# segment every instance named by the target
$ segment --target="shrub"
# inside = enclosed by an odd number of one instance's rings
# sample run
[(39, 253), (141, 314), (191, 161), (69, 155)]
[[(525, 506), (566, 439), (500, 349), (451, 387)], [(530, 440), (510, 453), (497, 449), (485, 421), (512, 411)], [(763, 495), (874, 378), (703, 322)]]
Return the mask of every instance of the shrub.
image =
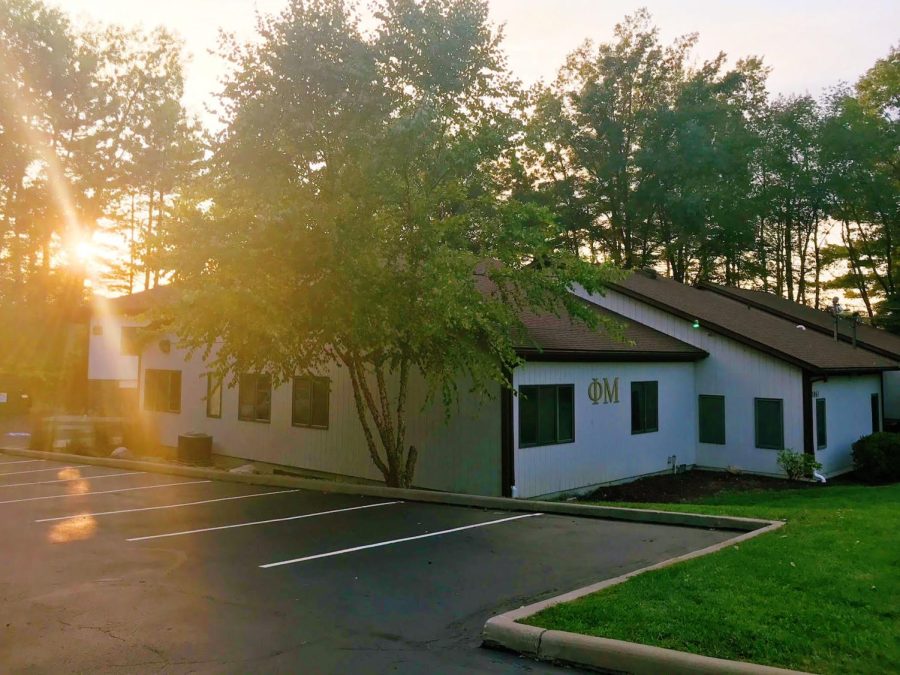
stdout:
[(888, 432), (878, 432), (861, 438), (854, 443), (852, 447), (855, 470), (862, 481), (873, 483), (880, 483), (900, 481), (900, 434)]
[(785, 472), (790, 480), (800, 480), (806, 478), (812, 478), (814, 471), (821, 469), (822, 465), (817, 461), (813, 455), (805, 453), (797, 453), (790, 449), (784, 449), (778, 452), (778, 464)]

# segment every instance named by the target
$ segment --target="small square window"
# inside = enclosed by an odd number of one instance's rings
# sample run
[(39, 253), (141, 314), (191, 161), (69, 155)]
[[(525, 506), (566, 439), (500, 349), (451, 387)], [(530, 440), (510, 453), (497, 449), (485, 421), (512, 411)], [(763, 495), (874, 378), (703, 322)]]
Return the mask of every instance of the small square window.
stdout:
[(528, 385), (519, 387), (519, 446), (523, 447), (560, 444), (574, 442), (574, 385)]
[(144, 374), (144, 409), (149, 411), (179, 413), (181, 400), (181, 371), (173, 370), (167, 370), (147, 369)]

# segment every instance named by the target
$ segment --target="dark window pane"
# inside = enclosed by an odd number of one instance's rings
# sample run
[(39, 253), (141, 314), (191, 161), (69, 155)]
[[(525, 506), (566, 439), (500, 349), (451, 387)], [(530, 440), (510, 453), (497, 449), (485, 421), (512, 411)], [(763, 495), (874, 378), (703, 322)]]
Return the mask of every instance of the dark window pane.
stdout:
[(180, 412), (181, 404), (181, 371), (169, 371), (168, 396), (168, 405), (167, 410), (173, 412)]
[(644, 431), (657, 431), (659, 426), (658, 423), (658, 383), (654, 381), (645, 383), (646, 409), (645, 422)]
[(329, 408), (330, 386), (329, 380), (322, 378), (318, 378), (313, 381), (313, 395), (312, 400), (311, 423), (313, 426), (325, 428), (329, 427)]
[(252, 374), (242, 374), (239, 380), (239, 419), (246, 420), (253, 420), (255, 415), (256, 393), (256, 377)]
[(643, 423), (643, 392), (640, 383), (632, 382), (631, 389), (631, 423), (632, 433), (638, 433), (642, 431)]
[(783, 405), (781, 399), (755, 399), (756, 447), (767, 449), (783, 449)]
[(558, 441), (563, 442), (570, 442), (574, 440), (574, 387), (571, 385), (563, 385), (558, 388)]
[(210, 372), (207, 376), (207, 389), (206, 412), (207, 416), (213, 418), (221, 418), (222, 394), (222, 377)]
[(880, 398), (879, 394), (876, 393), (871, 395), (870, 399), (871, 405), (871, 409), (872, 429), (873, 433), (881, 431), (881, 413)]
[(725, 444), (725, 396), (700, 395), (698, 404), (699, 412), (699, 439), (701, 443)]
[(538, 387), (538, 444), (555, 444), (557, 437), (556, 387)]
[(537, 443), (538, 416), (538, 402), (537, 387), (529, 386), (524, 386), (519, 388), (519, 438), (520, 446), (533, 445)]
[(269, 421), (271, 408), (271, 377), (268, 375), (258, 375), (256, 385), (256, 415), (255, 419), (259, 421)]
[(292, 423), (296, 425), (311, 425), (311, 420), (312, 398), (313, 395), (311, 379), (306, 377), (295, 377), (293, 383), (293, 412)]
[(821, 449), (827, 447), (827, 429), (826, 406), (826, 400), (822, 398), (818, 398), (816, 401), (816, 430), (817, 448)]

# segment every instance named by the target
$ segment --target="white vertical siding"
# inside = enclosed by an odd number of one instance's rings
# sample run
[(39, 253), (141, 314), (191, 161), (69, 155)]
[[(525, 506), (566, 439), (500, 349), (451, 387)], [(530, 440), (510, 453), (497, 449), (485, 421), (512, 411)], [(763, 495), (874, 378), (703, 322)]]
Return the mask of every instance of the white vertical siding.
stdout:
[[(110, 314), (92, 316), (90, 325), (88, 363), (88, 380), (118, 380), (122, 388), (137, 388), (138, 370), (138, 356), (121, 354), (121, 329), (126, 326), (138, 326), (144, 324), (128, 318)], [(95, 328), (99, 328), (101, 335), (94, 335)]]
[(852, 469), (852, 444), (861, 437), (872, 433), (871, 398), (872, 394), (880, 394), (880, 377), (876, 375), (830, 377), (825, 381), (817, 381), (812, 384), (813, 398), (824, 398), (826, 402), (826, 425), (827, 447), (818, 450), (819, 442), (816, 438), (816, 454), (818, 461), (822, 463), (824, 475), (833, 475)]
[(755, 448), (754, 398), (783, 398), (785, 447), (803, 452), (802, 370), (797, 367), (735, 341), (703, 329), (694, 329), (691, 322), (614, 291), (607, 291), (605, 296), (596, 295), (589, 298), (597, 304), (707, 351), (710, 356), (696, 364), (696, 394), (721, 395), (725, 396), (726, 430), (726, 445), (697, 443), (696, 464), (701, 467), (724, 468), (731, 466), (747, 471), (777, 475), (782, 473), (777, 464), (777, 451)]
[[(515, 483), (519, 497), (531, 497), (550, 494), (667, 470), (669, 455), (676, 455), (678, 464), (693, 464), (697, 437), (693, 363), (548, 363), (534, 362), (515, 369), (514, 386), (537, 384), (573, 384), (575, 403), (575, 443), (520, 448), (518, 399), (514, 404)], [(631, 434), (631, 385), (632, 381), (658, 381), (659, 431), (639, 434)], [(618, 377), (619, 403), (592, 404), (587, 389), (594, 378), (611, 382)]]
[[(162, 354), (154, 343), (144, 352), (142, 368), (182, 370), (182, 401), (180, 414), (141, 411), (148, 425), (162, 444), (175, 447), (179, 433), (204, 432), (213, 436), (215, 453), (330, 473), (379, 480), (383, 479), (370, 459), (355, 407), (350, 380), (344, 368), (334, 368), (331, 373), (330, 419), (328, 430), (294, 427), (291, 423), (291, 383), (273, 389), (270, 423), (238, 421), (238, 387), (223, 387), (221, 419), (206, 418), (206, 369), (198, 356), (189, 361), (185, 361), (185, 352), (173, 346), (171, 354)], [(425, 394), (423, 381), (415, 377), (411, 384), (408, 407), (408, 441), (420, 451), (414, 484), (422, 487), (498, 496), (501, 492), (501, 449), (499, 396), (483, 404), (471, 397), (464, 397), (447, 422), (441, 404), (430, 404), (423, 409)]]

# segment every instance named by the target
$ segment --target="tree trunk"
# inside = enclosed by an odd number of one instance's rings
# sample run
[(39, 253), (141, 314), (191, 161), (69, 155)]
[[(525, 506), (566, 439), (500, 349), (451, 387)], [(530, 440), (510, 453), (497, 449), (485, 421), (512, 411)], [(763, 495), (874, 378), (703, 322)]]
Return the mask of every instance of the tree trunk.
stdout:
[[(371, 459), (383, 476), (386, 486), (406, 488), (411, 486), (418, 458), (418, 450), (412, 445), (406, 447), (406, 407), (411, 363), (406, 359), (401, 360), (398, 378), (398, 390), (393, 403), (388, 390), (383, 363), (378, 359), (364, 361), (352, 351), (337, 352), (350, 373), (358, 419), (362, 426)], [(375, 380), (375, 393), (369, 380), (373, 375)]]

